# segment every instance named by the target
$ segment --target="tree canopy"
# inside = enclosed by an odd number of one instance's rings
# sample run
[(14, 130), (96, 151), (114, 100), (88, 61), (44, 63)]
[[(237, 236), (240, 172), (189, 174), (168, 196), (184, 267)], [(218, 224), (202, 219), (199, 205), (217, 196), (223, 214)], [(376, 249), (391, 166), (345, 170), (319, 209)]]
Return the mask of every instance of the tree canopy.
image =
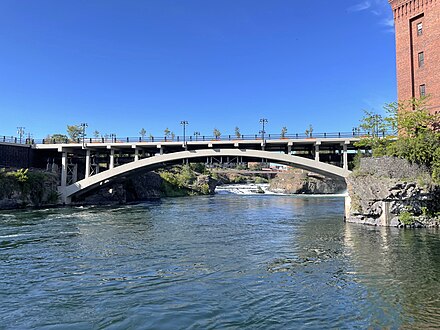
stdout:
[[(367, 111), (361, 121), (360, 127), (364, 130), (370, 131), (373, 134), (362, 138), (357, 144), (357, 146), (370, 147), (372, 151), (373, 156), (392, 156), (407, 159), (412, 162), (425, 165), (431, 169), (433, 178), (435, 182), (440, 183), (440, 135), (439, 130), (440, 116), (429, 111), (426, 105), (427, 99), (423, 98), (403, 102), (387, 104), (385, 108), (387, 115), (383, 116)], [(382, 132), (395, 132), (398, 136), (382, 136)]]

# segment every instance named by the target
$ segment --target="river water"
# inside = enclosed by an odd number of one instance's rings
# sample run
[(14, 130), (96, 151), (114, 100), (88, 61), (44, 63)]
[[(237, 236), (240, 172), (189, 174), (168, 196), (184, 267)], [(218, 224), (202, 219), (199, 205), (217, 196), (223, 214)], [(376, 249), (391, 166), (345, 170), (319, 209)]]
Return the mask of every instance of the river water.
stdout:
[(92, 207), (0, 212), (0, 329), (239, 329), (408, 328), (439, 327), (440, 321), (440, 236), (438, 231), (425, 229), (409, 230), (367, 227), (343, 222), (343, 197), (333, 197), (242, 195), (225, 194), (206, 197), (177, 198), (120, 207)]

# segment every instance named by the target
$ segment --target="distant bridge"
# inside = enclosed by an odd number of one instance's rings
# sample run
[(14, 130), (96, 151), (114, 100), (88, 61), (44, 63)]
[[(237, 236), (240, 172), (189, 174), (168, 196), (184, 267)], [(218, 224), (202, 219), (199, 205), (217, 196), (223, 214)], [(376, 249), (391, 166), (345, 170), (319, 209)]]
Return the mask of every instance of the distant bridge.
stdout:
[(361, 138), (357, 136), (344, 136), (340, 134), (318, 138), (314, 137), (283, 138), (271, 136), (270, 140), (257, 137), (252, 139), (237, 138), (217, 139), (182, 139), (171, 141), (164, 139), (160, 141), (146, 141), (118, 140), (84, 139), (84, 143), (46, 143), (54, 141), (45, 141), (32, 146), (37, 150), (47, 155), (48, 167), (59, 166), (61, 174), (61, 183), (59, 190), (65, 203), (69, 203), (77, 197), (95, 188), (103, 187), (123, 178), (144, 171), (152, 170), (174, 164), (180, 164), (194, 162), (203, 162), (209, 164), (221, 163), (236, 164), (246, 162), (270, 162), (287, 165), (331, 177), (345, 179), (349, 174), (349, 162), (354, 156), (358, 149), (353, 144)]

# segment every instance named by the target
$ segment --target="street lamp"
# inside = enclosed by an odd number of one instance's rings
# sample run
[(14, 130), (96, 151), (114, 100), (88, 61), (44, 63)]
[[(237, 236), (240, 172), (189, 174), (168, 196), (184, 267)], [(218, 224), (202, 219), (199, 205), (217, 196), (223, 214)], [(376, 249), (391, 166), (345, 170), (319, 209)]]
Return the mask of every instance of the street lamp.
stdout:
[(85, 147), (85, 143), (86, 129), (88, 126), (88, 124), (86, 123), (81, 123), (80, 125), (82, 128), (82, 142), (83, 148)]
[(22, 139), (23, 135), (24, 137), (25, 131), (25, 127), (17, 127), (17, 133), (19, 137), (19, 141), (21, 145)]
[(195, 136), (195, 140), (197, 141), (199, 135), (200, 137), (201, 133), (197, 131), (192, 134)]
[(259, 133), (263, 136), (262, 137), (263, 145), (265, 142), (265, 124), (269, 123), (268, 122), (268, 120), (264, 118), (263, 118), (259, 121), (261, 125), (262, 123), (262, 131), (261, 129)]
[(183, 126), (183, 141), (185, 145), (186, 143), (186, 126), (189, 124), (188, 121), (184, 120), (179, 123)]
[(114, 143), (112, 142), (116, 143), (116, 134), (112, 133), (111, 136), (111, 142)]

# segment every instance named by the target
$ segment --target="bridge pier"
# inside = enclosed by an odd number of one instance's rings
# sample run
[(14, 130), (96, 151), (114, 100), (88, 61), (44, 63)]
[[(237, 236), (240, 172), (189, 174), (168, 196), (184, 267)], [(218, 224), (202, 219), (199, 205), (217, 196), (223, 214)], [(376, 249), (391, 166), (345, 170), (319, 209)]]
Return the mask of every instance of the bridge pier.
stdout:
[(90, 168), (91, 164), (90, 159), (91, 154), (90, 149), (87, 149), (86, 152), (86, 163), (85, 174), (85, 178), (91, 177), (90, 176)]
[(68, 154), (67, 156), (67, 151), (63, 151), (62, 153), (62, 157), (61, 176), (61, 183), (60, 181), (61, 187), (66, 187), (67, 183), (67, 160)]
[(343, 147), (343, 168), (344, 170), (348, 170), (348, 155), (347, 146), (347, 142), (344, 142)]
[(318, 140), (315, 144), (315, 161), (320, 161), (320, 146), (321, 142), (319, 141)]
[(114, 157), (115, 159), (114, 149), (111, 149), (110, 152), (110, 160), (109, 169), (113, 169), (114, 167)]

